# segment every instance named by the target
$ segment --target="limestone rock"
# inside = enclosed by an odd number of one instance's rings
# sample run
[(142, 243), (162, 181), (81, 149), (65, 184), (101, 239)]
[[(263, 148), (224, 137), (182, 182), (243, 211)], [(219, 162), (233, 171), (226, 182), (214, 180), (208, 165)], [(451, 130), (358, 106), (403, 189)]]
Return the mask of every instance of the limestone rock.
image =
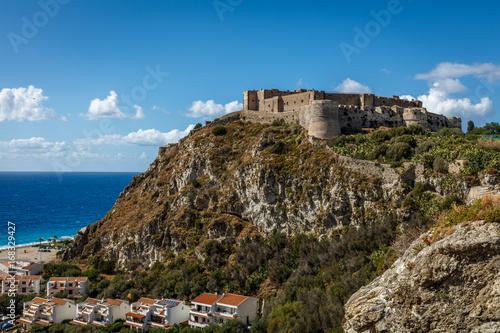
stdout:
[(390, 269), (354, 294), (345, 305), (345, 316), (344, 331), (349, 333), (366, 332), (500, 332), (500, 223), (473, 222), (456, 226), (453, 233), (429, 246), (423, 241), (429, 238), (431, 232), (423, 235), (412, 244), (402, 257), (398, 259)]

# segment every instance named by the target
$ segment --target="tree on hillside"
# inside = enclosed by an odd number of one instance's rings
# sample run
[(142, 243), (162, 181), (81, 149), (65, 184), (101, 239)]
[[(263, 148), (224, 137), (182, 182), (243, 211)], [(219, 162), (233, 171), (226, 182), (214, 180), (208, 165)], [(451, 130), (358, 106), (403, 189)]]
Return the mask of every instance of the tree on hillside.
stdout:
[(467, 131), (468, 132), (472, 132), (470, 131), (474, 130), (475, 126), (473, 121), (471, 119), (469, 122), (468, 120)]
[(500, 134), (500, 124), (496, 122), (493, 122), (485, 124), (483, 128), (488, 131), (494, 134)]

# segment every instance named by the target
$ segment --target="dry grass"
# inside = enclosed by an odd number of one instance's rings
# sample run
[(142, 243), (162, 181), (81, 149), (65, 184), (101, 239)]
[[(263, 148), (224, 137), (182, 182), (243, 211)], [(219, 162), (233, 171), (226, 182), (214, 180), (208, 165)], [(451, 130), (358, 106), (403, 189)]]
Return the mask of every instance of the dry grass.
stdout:
[(489, 150), (500, 151), (500, 140), (488, 139), (479, 139), (478, 142), (483, 148), (484, 149)]
[(441, 214), (434, 228), (432, 235), (428, 240), (430, 244), (434, 243), (446, 237), (454, 232), (457, 224), (484, 220), (488, 222), (500, 222), (500, 194), (495, 195), (487, 195), (468, 206), (455, 206), (449, 211)]

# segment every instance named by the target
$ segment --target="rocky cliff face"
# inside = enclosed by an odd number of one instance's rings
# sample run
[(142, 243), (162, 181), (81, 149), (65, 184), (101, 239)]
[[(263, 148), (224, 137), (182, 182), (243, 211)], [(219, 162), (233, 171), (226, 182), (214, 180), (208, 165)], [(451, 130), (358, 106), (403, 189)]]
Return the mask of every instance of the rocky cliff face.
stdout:
[(288, 234), (311, 233), (318, 235), (328, 235), (335, 229), (348, 224), (355, 225), (368, 224), (384, 214), (400, 212), (401, 203), (406, 193), (403, 188), (400, 174), (390, 168), (371, 162), (360, 164), (334, 154), (328, 147), (311, 142), (300, 126), (274, 126), (233, 122), (226, 125), (227, 135), (214, 135), (211, 128), (204, 128), (176, 144), (160, 148), (159, 156), (145, 173), (136, 177), (125, 189), (110, 212), (101, 220), (79, 232), (72, 247), (65, 254), (65, 259), (89, 257), (99, 255), (106, 259), (115, 259), (122, 268), (130, 260), (138, 260), (148, 263), (160, 260), (170, 253), (190, 248), (194, 249), (208, 239), (237, 241), (242, 238), (270, 234), (274, 229)]
[(437, 242), (430, 244), (431, 232), (423, 235), (413, 243), (403, 256), (397, 260), (393, 266), (382, 275), (353, 295), (345, 305), (345, 318), (344, 331), (349, 333), (362, 332), (500, 332), (500, 223), (473, 222), (456, 226), (453, 233)]

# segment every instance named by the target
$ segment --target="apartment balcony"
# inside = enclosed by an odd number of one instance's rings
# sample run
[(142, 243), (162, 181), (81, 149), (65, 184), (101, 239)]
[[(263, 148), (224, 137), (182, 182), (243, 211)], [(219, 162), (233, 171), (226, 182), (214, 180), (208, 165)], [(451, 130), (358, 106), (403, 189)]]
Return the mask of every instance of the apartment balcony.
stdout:
[(127, 320), (126, 322), (125, 320), (125, 325), (126, 325), (137, 328), (144, 328), (144, 323), (131, 321)]
[(33, 324), (34, 320), (34, 318), (30, 317), (22, 316), (24, 317), (19, 318), (17, 321), (24, 324), (29, 325)]
[(80, 317), (81, 318), (77, 318), (70, 321), (70, 324), (73, 324), (82, 326), (86, 326), (88, 323), (85, 319)]
[(219, 312), (214, 313), (214, 316), (220, 317), (228, 319), (233, 319), (238, 318), (238, 316), (236, 312), (230, 313), (232, 312), (217, 311)]
[(199, 322), (195, 321), (190, 321), (192, 320), (188, 321), (188, 325), (192, 327), (203, 328), (209, 324), (208, 322), (204, 323)]
[(204, 317), (212, 317), (212, 314), (208, 311), (201, 310), (191, 309), (189, 313), (192, 315), (196, 315)]
[(153, 328), (165, 328), (169, 326), (168, 323), (167, 321), (167, 323), (163, 323), (152, 321), (153, 322), (149, 322), (148, 325)]
[(107, 321), (97, 320), (93, 320), (91, 324), (95, 326), (102, 327), (106, 327), (104, 326), (108, 325)]

